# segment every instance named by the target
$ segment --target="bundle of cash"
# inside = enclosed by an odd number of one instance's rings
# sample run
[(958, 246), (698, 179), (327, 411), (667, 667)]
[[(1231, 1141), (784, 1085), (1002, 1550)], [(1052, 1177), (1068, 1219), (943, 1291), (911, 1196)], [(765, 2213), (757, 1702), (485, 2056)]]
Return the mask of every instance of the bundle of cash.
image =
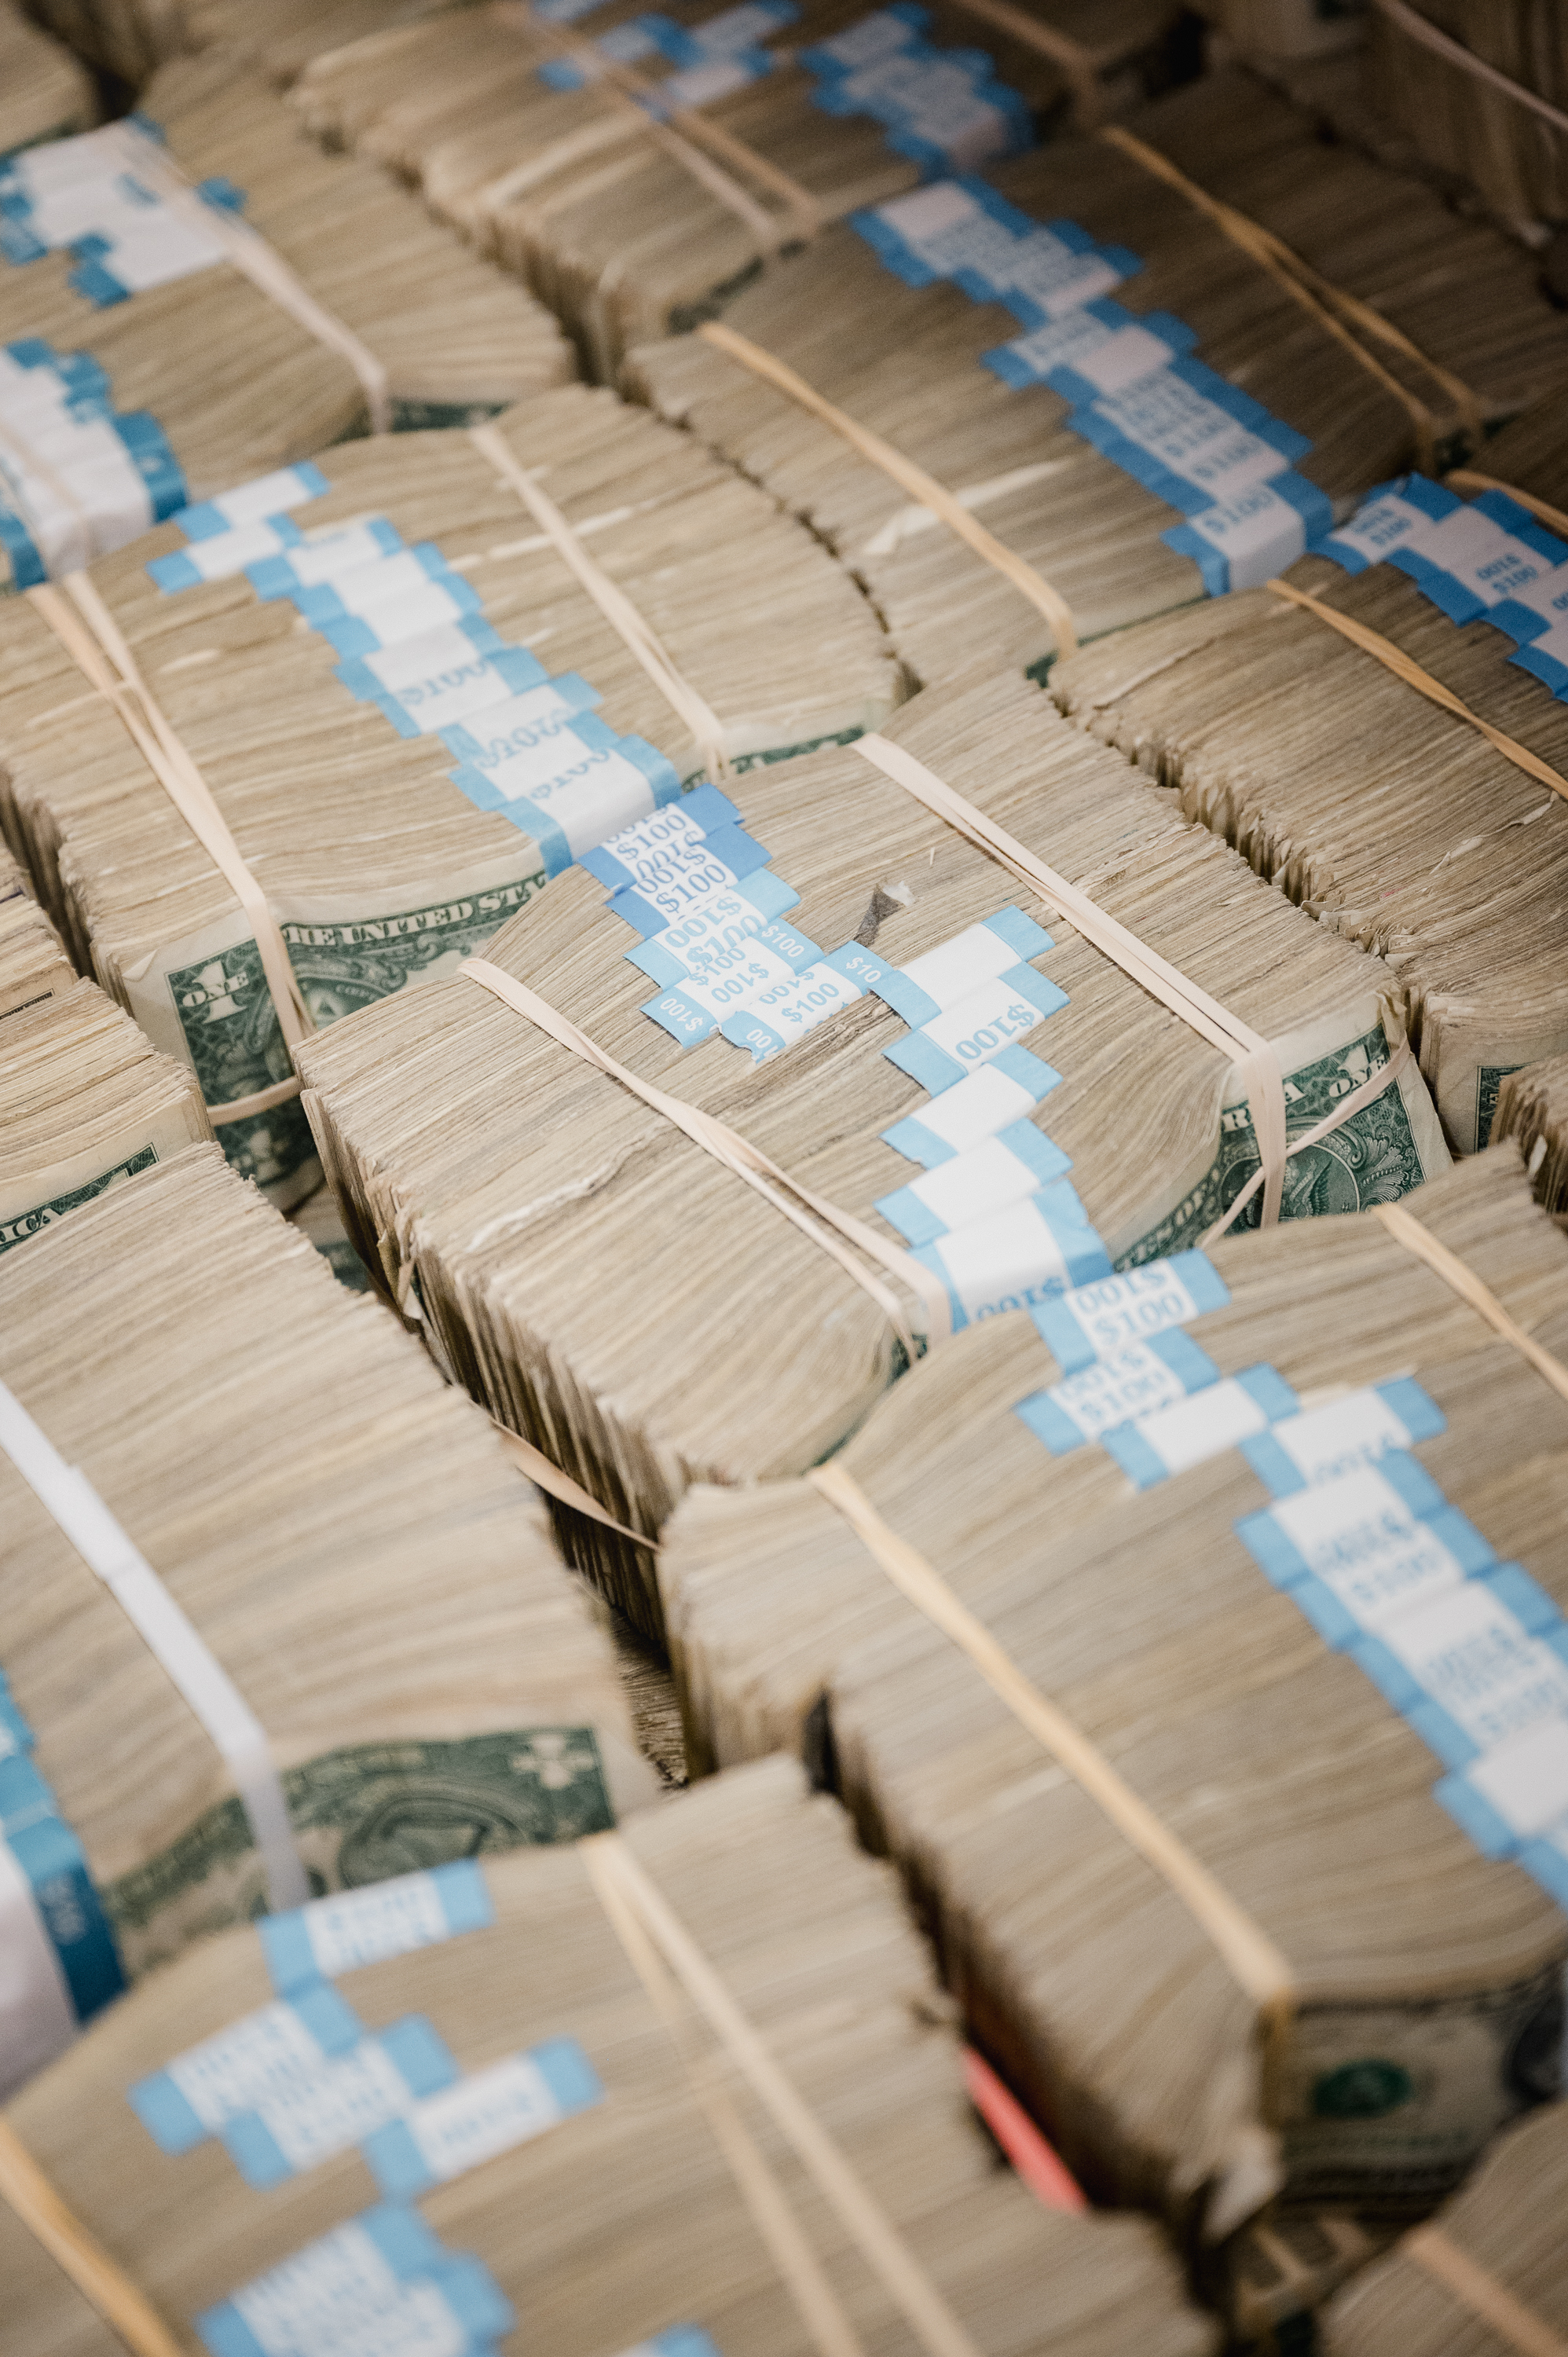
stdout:
[[(660, 1573), (695, 1764), (799, 1747), (912, 1883), (964, 2010), (1082, 2181), (1110, 2200), (1153, 2201), (1218, 2243), (1266, 2201), (1409, 2217), (1448, 2192), (1503, 2121), (1558, 2089), (1568, 1891), (1563, 1601), (1568, 1600), (1568, 1244), (1533, 1200), (1512, 1148), (1495, 1148), (1381, 1214), (1291, 1226), (1094, 1283), (961, 1337), (910, 1373), (835, 1458), (802, 1482), (692, 1491), (665, 1533)], [(1483, 1286), (1557, 1383), (1455, 1288)]]
[(1478, 2357), (1517, 2357), (1517, 2352), (1547, 2351), (1568, 2336), (1568, 2273), (1563, 2269), (1562, 2224), (1568, 2196), (1568, 2106), (1558, 2103), (1501, 2136), (1464, 2189), (1427, 2225), (1418, 2228), (1334, 2303), (1318, 2321), (1324, 2357), (1378, 2357), (1394, 2345), (1412, 2357), (1447, 2357), (1461, 2349)]
[[(898, 667), (873, 610), (811, 536), (691, 440), (604, 393), (565, 386), (509, 414), (488, 457), (462, 432), (365, 439), (193, 510), (94, 568), (91, 579), (153, 696), (199, 770), (269, 905), (310, 1016), (320, 1025), (456, 968), (559, 870), (620, 826), (652, 814), (711, 761), (739, 769), (875, 726), (903, 693)], [(319, 1167), (297, 1102), (274, 1096), (291, 1071), (252, 914), (190, 830), (108, 700), (90, 694), (77, 665), (31, 602), (19, 597), (0, 608), (8, 693), (0, 696), (0, 805), (77, 957), (170, 1054), (194, 1067), (229, 1157), (285, 1209), (319, 1183)], [(507, 466), (548, 497), (569, 545), (634, 612), (622, 632), (524, 502)], [(643, 662), (643, 629), (677, 676), (671, 699)]]
[(463, 0), (30, 0), (31, 12), (92, 64), (106, 70), (137, 91), (157, 67), (181, 54), (215, 46), (260, 68), (280, 86), (317, 53), (460, 4)]
[[(1163, 808), (1020, 675), (910, 702), (878, 737), (693, 796), (603, 845), (489, 942), (485, 968), (538, 994), (532, 1020), (467, 971), (378, 1005), (300, 1047), (306, 1110), (352, 1235), (453, 1372), (633, 1532), (655, 1533), (691, 1480), (737, 1482), (803, 1470), (853, 1431), (916, 1345), (1068, 1284), (1183, 1248), (1230, 1214), (1255, 1226), (1262, 1211), (1257, 1122), (1270, 1116), (1237, 1062), (1085, 936), (1094, 914), (1058, 915), (1076, 886), (1264, 1042), (1283, 1078), (1283, 1210), (1292, 1217), (1397, 1199), (1449, 1158), (1402, 1039), (1400, 986), (1386, 970), (1289, 908), (1206, 833)], [(1047, 866), (1058, 899), (1027, 883), (887, 773), (908, 757)], [(659, 1629), (648, 1551), (584, 1522), (579, 1558), (644, 1629)], [(771, 1172), (769, 1200), (688, 1133), (716, 1118)], [(582, 1029), (576, 1053), (540, 1026), (562, 1018)]]
[(607, 1641), (554, 1552), (541, 1512), (483, 1416), (446, 1385), (379, 1306), (339, 1288), (318, 1254), (206, 1145), (129, 1178), (0, 1259), (0, 1984), (6, 2069), (41, 2060), (119, 1989), (199, 1933), (316, 1893), (356, 1889), (442, 1859), (578, 1836), (657, 1792), (657, 1781), (637, 1748)]
[[(811, 522), (868, 586), (914, 675), (929, 685), (979, 662), (1042, 664), (1073, 642), (1277, 574), (1373, 486), (1532, 402), (1568, 368), (1568, 323), (1541, 300), (1528, 258), (1480, 225), (1459, 226), (1431, 188), (1320, 142), (1313, 118), (1236, 72), (1173, 93), (1121, 126), (865, 208), (727, 302), (716, 326), (629, 353), (622, 387), (682, 422)], [(1021, 559), (1066, 604), (1070, 632), (1004, 567)], [(871, 433), (939, 490), (902, 483), (864, 437)], [(930, 502), (943, 491), (966, 513), (938, 517)], [(963, 525), (991, 535), (989, 551), (965, 544)], [(1228, 224), (1209, 216), (1216, 199), (1237, 209)]]
[(1501, 434), (1483, 453), (1484, 474), (1460, 473), (1445, 487), (1414, 476), (1384, 487), (1271, 587), (1151, 624), (1059, 665), (1050, 685), (1062, 709), (1138, 765), (1138, 773), (1244, 853), (1257, 870), (1331, 929), (1384, 957), (1411, 991), (1413, 1039), (1453, 1150), (1468, 1153), (1487, 1142), (1500, 1084), (1511, 1070), (1568, 1049), (1561, 915), (1568, 859), (1568, 520), (1560, 508), (1568, 449), (1560, 400), (1547, 463), (1537, 460), (1547, 430), (1534, 418)]
[(28, 21), (18, 0), (5, 0), (0, 6), (0, 157), (38, 142), (85, 130), (97, 117), (96, 95), (90, 77), (65, 46)]
[[(157, 1051), (135, 1024), (91, 981), (79, 979), (67, 969), (58, 987), (32, 996), (0, 1019), (0, 1255), (9, 1252), (109, 1189), (212, 1135), (191, 1070)], [(0, 945), (4, 942), (5, 902), (0, 902)], [(0, 1005), (7, 994), (0, 963)]]
[(1518, 1145), (1535, 1186), (1538, 1200), (1560, 1221), (1568, 1211), (1568, 1057), (1560, 1057), (1521, 1068), (1502, 1080), (1491, 1134), (1495, 1141), (1511, 1137)]
[(32, 896), (28, 877), (0, 840), (0, 1016), (5, 1016), (70, 988), (77, 978), (57, 933)]
[[(1219, 2346), (1216, 2323), (1183, 2303), (1178, 2266), (1148, 2222), (1047, 2210), (996, 2161), (964, 2103), (961, 2059), (928, 1960), (884, 1868), (857, 1851), (847, 1819), (775, 1760), (640, 1814), (619, 1835), (549, 1854), (482, 1858), (222, 1934), (146, 1982), (5, 2114), (9, 2182), (49, 2187), (122, 2286), (179, 2350), (321, 2357), (337, 2349), (546, 2347), (567, 2357), (827, 2357), (870, 2351), (963, 2357), (1204, 2357)], [(0, 2202), (8, 2357), (101, 2357), (112, 2344), (81, 2289)]]
[(15, 587), (83, 565), (177, 510), (362, 429), (448, 424), (483, 415), (575, 373), (565, 340), (544, 309), (430, 221), (424, 208), (367, 165), (326, 154), (295, 128), (264, 80), (219, 57), (175, 61), (146, 90), (145, 113), (0, 162), (0, 563)]
[(1539, 224), (1561, 224), (1568, 213), (1568, 69), (1560, 9), (1546, 0), (1371, 0), (1366, 80), (1368, 99), (1390, 117), (1428, 163), (1471, 184), (1504, 221), (1539, 234)]
[(971, 170), (1031, 145), (1038, 124), (1071, 108), (1092, 119), (1158, 81), (1176, 11), (1163, 0), (1052, 0), (1026, 11), (948, 0), (867, 11), (864, 0), (678, 0), (669, 12), (614, 0), (586, 6), (494, 0), (488, 6), (324, 56), (302, 75), (292, 99), (312, 126), (419, 178), (434, 209), (520, 273), (567, 321), (593, 371), (611, 378), (628, 344), (709, 317), (784, 252), (855, 210), (913, 189), (934, 174)]

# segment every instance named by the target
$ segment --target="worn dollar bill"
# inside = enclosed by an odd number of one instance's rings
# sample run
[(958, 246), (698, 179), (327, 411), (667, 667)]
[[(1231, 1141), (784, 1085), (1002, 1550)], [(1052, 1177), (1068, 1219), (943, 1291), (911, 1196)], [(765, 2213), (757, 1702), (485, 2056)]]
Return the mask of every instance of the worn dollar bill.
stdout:
[(139, 1123), (129, 1124), (59, 1158), (46, 1168), (8, 1182), (0, 1181), (0, 1256), (20, 1245), (87, 1201), (209, 1135), (197, 1107), (183, 1098)]
[[(1290, 1157), (1286, 1166), (1281, 1217), (1286, 1219), (1362, 1210), (1398, 1199), (1450, 1167), (1450, 1156), (1425, 1086), (1412, 1061), (1383, 1089), (1320, 1141)], [(1175, 1189), (1153, 1222), (1140, 1212), (1108, 1246), (1117, 1267), (1133, 1267), (1194, 1245), (1224, 1215), (1261, 1165), (1251, 1111), (1245, 1096), (1228, 1095), (1220, 1109), (1218, 1144), (1205, 1165)], [(1358, 1028), (1343, 1028), (1332, 1045), (1310, 1034), (1276, 1043), (1285, 1078), (1287, 1140), (1301, 1137), (1327, 1117), (1338, 1103), (1392, 1060), (1383, 1026), (1369, 1001), (1358, 1010)], [(1235, 1232), (1260, 1223), (1261, 1189), (1237, 1218)]]
[[(461, 1858), (575, 1839), (615, 1824), (602, 1757), (591, 1727), (535, 1727), (451, 1740), (400, 1740), (346, 1747), (285, 1770), (282, 1781), (300, 1856), (314, 1896), (351, 1889)], [(204, 1933), (266, 1913), (264, 1873), (242, 1803), (233, 1797), (207, 1811), (162, 1853), (102, 1889), (127, 1975), (135, 1978)]]
[[(544, 888), (546, 877), (532, 839), (519, 834), (519, 850), (452, 893), (394, 906), (363, 903), (353, 910), (279, 899), (274, 907), (306, 1002), (318, 1028), (401, 989), (452, 973)], [(203, 933), (164, 949), (127, 983), (132, 1012), (158, 1046), (194, 1068), (209, 1107), (219, 1107), (268, 1089), (291, 1076), (292, 1065), (266, 985), (259, 950), (243, 914), (238, 910)], [(287, 1210), (320, 1183), (321, 1170), (307, 1123), (296, 1100), (220, 1126), (218, 1134), (230, 1163)]]

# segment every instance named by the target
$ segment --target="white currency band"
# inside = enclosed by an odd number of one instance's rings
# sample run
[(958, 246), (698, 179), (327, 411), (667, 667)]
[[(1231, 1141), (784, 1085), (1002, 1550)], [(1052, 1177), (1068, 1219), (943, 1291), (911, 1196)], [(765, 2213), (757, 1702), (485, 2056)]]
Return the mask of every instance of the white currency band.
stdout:
[(267, 1878), (270, 1909), (275, 1912), (303, 1905), (310, 1895), (268, 1738), (260, 1722), (188, 1619), (79, 1469), (67, 1464), (15, 1394), (0, 1382), (0, 1448), (80, 1555), (109, 1589), (225, 1760), (250, 1821)]

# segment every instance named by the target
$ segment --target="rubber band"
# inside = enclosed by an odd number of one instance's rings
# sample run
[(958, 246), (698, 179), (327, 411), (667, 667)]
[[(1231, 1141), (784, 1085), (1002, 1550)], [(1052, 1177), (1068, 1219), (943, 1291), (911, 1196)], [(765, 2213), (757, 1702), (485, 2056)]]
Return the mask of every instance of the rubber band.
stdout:
[(821, 2357), (867, 2357), (864, 2345), (846, 2317), (790, 2206), (789, 2200), (712, 2069), (689, 2051), (685, 2010), (678, 1989), (608, 1858), (587, 1843), (580, 1845), (579, 1854), (592, 1887), (633, 1968), (682, 2057), (693, 2094), (732, 2171), (741, 2198)]
[(958, 6), (1037, 52), (1058, 68), (1073, 88), (1075, 118), (1081, 128), (1092, 128), (1104, 110), (1104, 94), (1091, 53), (1083, 45), (1011, 4), (1011, 0), (957, 0)]
[(522, 502), (599, 610), (692, 734), (703, 760), (714, 777), (729, 775), (730, 765), (723, 747), (723, 725), (713, 709), (677, 668), (653, 630), (625, 594), (586, 551), (581, 539), (556, 505), (530, 477), (496, 425), (483, 425), (469, 429), (471, 442)]
[(183, 2346), (156, 2314), (140, 2289), (70, 2209), (14, 2130), (0, 2121), (0, 2198), (134, 2357), (184, 2357)]
[(1373, 5), (1394, 26), (1423, 46), (1530, 111), (1559, 131), (1568, 132), (1568, 116), (1540, 96), (1509, 77), (1434, 26), (1402, 0), (1373, 0)]
[(908, 752), (875, 731), (857, 738), (851, 748), (1007, 869), (1066, 918), (1088, 942), (1212, 1045), (1233, 1059), (1252, 1111), (1263, 1185), (1262, 1225), (1273, 1226), (1280, 1216), (1287, 1145), (1283, 1073), (1273, 1044), (1232, 1014), (1092, 900)]
[(577, 1846), (597, 1890), (603, 1881), (616, 1887), (822, 2195), (833, 2222), (848, 2233), (929, 2357), (979, 2357), (978, 2350), (887, 2215), (800, 2096), (725, 1985), (618, 1832), (588, 1835)]
[(1468, 468), (1451, 470), (1444, 479), (1447, 486), (1481, 490), (1492, 490), (1501, 492), (1515, 503), (1528, 510), (1557, 534), (1568, 541), (1568, 514), (1538, 496), (1487, 474)]
[(73, 1548), (110, 1592), (211, 1741), (231, 1774), (266, 1872), (270, 1908), (275, 1912), (303, 1904), (310, 1890), (295, 1847), (287, 1806), (264, 1728), (200, 1634), (78, 1468), (68, 1465), (18, 1399), (0, 1381), (0, 1448)]
[(996, 571), (1003, 575), (1043, 617), (1051, 630), (1056, 653), (1063, 658), (1078, 651), (1078, 629), (1067, 599), (1029, 564), (993, 535), (945, 487), (892, 445), (827, 400), (785, 362), (720, 321), (699, 326), (696, 334), (819, 419), (894, 481), (918, 505), (927, 509)]
[(1387, 638), (1307, 592), (1275, 577), (1265, 585), (1273, 593), (1310, 611), (1365, 652), (1374, 657), (1402, 682), (1483, 735), (1501, 755), (1518, 768), (1568, 801), (1568, 780), (1537, 754), (1483, 718)]
[[(253, 927), (254, 938), (285, 1043), (292, 1050), (316, 1028), (294, 974), (285, 942), (263, 891), (249, 868), (204, 778), (148, 688), (113, 616), (87, 574), (68, 574), (62, 587), (47, 585), (27, 590), (27, 597), (90, 685), (111, 705), (159, 784), (237, 898)], [(214, 1125), (245, 1117), (254, 1097), (208, 1109)], [(295, 1077), (257, 1094), (276, 1104), (299, 1094), (300, 1083)]]
[(597, 1501), (536, 1447), (492, 1417), (493, 1429), (516, 1465), (533, 1484), (557, 1501), (607, 1528), (633, 1545), (656, 1555), (660, 1552), (658, 1542), (616, 1521)]
[(1434, 1270), (1454, 1291), (1524, 1358), (1559, 1396), (1568, 1403), (1568, 1368), (1536, 1340), (1517, 1321), (1457, 1254), (1440, 1242), (1403, 1204), (1375, 1205), (1374, 1211), (1398, 1243)]
[(225, 258), (263, 294), (323, 346), (348, 362), (365, 393), (372, 434), (391, 431), (392, 413), (387, 368), (349, 327), (317, 300), (263, 234), (223, 209), (208, 205), (160, 144), (128, 123), (113, 125), (114, 144), (129, 171), (147, 185), (175, 216), (215, 239), (224, 249)]
[(1418, 2264), (1522, 2357), (1568, 2357), (1568, 2342), (1541, 2317), (1517, 2299), (1496, 2277), (1451, 2241), (1439, 2226), (1423, 2224), (1406, 2235), (1398, 2247), (1399, 2255)]
[(1281, 1950), (1200, 1861), (1128, 1784), (1089, 1738), (1026, 1676), (990, 1630), (964, 1605), (925, 1557), (891, 1529), (843, 1465), (831, 1463), (814, 1468), (806, 1477), (843, 1518), (892, 1584), (968, 1657), (1017, 1720), (1100, 1808), (1110, 1823), (1165, 1881), (1208, 1935), (1237, 1983), (1258, 2008), (1270, 2039), (1282, 2039), (1294, 2013), (1294, 1977)]
[(1479, 444), (1484, 431), (1479, 401), (1467, 385), (1431, 358), (1372, 307), (1328, 280), (1277, 235), (1193, 181), (1162, 153), (1120, 125), (1103, 128), (1098, 135), (1179, 192), (1262, 267), (1405, 407), (1416, 435), (1421, 465), (1428, 471), (1435, 462), (1436, 435), (1432, 412), (1348, 332), (1352, 324), (1419, 366), (1455, 404), (1469, 437)]
[(471, 957), (457, 970), (603, 1074), (617, 1081), (757, 1192), (838, 1265), (878, 1304), (911, 1361), (917, 1354), (914, 1337), (897, 1299), (858, 1255), (873, 1259), (908, 1286), (926, 1308), (929, 1339), (944, 1339), (950, 1331), (950, 1311), (945, 1286), (903, 1249), (889, 1244), (867, 1225), (804, 1188), (741, 1135), (716, 1118), (653, 1086), (614, 1059), (585, 1032), (529, 987), (488, 961)]

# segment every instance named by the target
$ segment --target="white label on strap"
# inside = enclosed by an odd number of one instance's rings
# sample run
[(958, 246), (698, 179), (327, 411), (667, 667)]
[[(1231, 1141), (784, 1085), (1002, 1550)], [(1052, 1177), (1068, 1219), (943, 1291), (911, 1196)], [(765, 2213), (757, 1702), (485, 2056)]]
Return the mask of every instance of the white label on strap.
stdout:
[(1398, 1491), (1374, 1468), (1368, 1468), (1274, 1502), (1270, 1511), (1308, 1566), (1363, 1627), (1379, 1634), (1393, 1617), (1458, 1586), (1466, 1576), (1460, 1561), (1426, 1523), (1417, 1519)]
[(910, 1181), (905, 1191), (916, 1198), (950, 1231), (988, 1216), (1035, 1193), (1042, 1183), (1041, 1172), (1023, 1160), (997, 1137), (993, 1136)]
[(1134, 1419), (1134, 1428), (1170, 1476), (1205, 1461), (1268, 1427), (1268, 1415), (1261, 1401), (1236, 1378), (1225, 1379)]
[(447, 2180), (544, 2131), (567, 2116), (542, 2072), (528, 2054), (517, 2054), (466, 2078), (454, 2086), (413, 2104), (403, 2114), (403, 2122), (430, 2176), (437, 2182)]
[(328, 2061), (314, 2073), (285, 2079), (259, 2097), (252, 2108), (292, 2169), (302, 2173), (362, 2140), (365, 2136), (407, 2111), (413, 2097), (407, 2082), (380, 2041), (369, 2038), (347, 2054)]
[(1305, 552), (1306, 527), (1305, 514), (1265, 482), (1261, 482), (1187, 519), (1188, 526), (1226, 557), (1231, 591), (1261, 587), (1295, 560)]
[(256, 520), (201, 540), (188, 543), (178, 554), (204, 582), (228, 578), (268, 556), (288, 553), (292, 546), (269, 521)]
[(1283, 452), (1240, 423), (1220, 404), (1167, 369), (1122, 393), (1104, 396), (1094, 404), (1095, 411), (1108, 419), (1128, 441), (1144, 450), (1180, 479), (1207, 490), (1218, 505), (1226, 505), (1254, 484), (1288, 470), (1290, 461)]
[(1337, 1401), (1278, 1422), (1272, 1426), (1272, 1437), (1309, 1485), (1339, 1478), (1391, 1448), (1409, 1448), (1412, 1439), (1409, 1429), (1378, 1390), (1367, 1388)]
[(1383, 1626), (1381, 1640), (1425, 1690), (1485, 1752), (1544, 1717), (1568, 1718), (1568, 1664), (1551, 1648), (1530, 1638), (1517, 1618), (1485, 1582), (1472, 1580)]
[(0, 1837), (0, 2099), (7, 2095), (71, 2044), (79, 2025), (57, 1951), (39, 1913), (31, 1884), (4, 1839)]
[(555, 778), (538, 785), (521, 799), (532, 802), (561, 828), (574, 859), (600, 845), (607, 834), (653, 808), (653, 788), (645, 772), (617, 750), (601, 748)]
[(1061, 1245), (1032, 1196), (979, 1222), (944, 1236), (932, 1247), (967, 1317), (975, 1318), (1025, 1305), (1045, 1286), (1060, 1281), (1067, 1270)]
[(1051, 1387), (1046, 1396), (1090, 1441), (1118, 1426), (1183, 1400), (1187, 1395), (1182, 1376), (1147, 1345), (1134, 1345), (1112, 1357), (1102, 1359)]
[(1010, 1045), (1019, 1042), (1045, 1017), (1036, 1003), (1015, 993), (1000, 974), (965, 996), (919, 1028), (923, 1036), (968, 1068), (983, 1065)]
[(1019, 950), (983, 921), (904, 964), (901, 972), (941, 1010), (948, 1010), (990, 982), (1022, 963)]
[(233, 2117), (321, 2073), (328, 2059), (295, 2007), (285, 1999), (263, 2007), (175, 2058), (166, 2067), (167, 2075), (204, 2127), (214, 2134)]
[(1526, 1839), (1545, 1831), (1568, 1812), (1568, 1720), (1553, 1719), (1539, 1724), (1472, 1764), (1465, 1772), (1518, 1836)]
[(428, 2280), (402, 2283), (363, 2227), (351, 2223), (338, 2229), (232, 2296), (231, 2304), (267, 2357), (470, 2357), (471, 2337), (436, 2283)]
[(1423, 550), (1434, 527), (1434, 520), (1423, 511), (1392, 491), (1368, 502), (1347, 522), (1335, 526), (1332, 537), (1336, 544), (1344, 543), (1370, 565), (1383, 560), (1399, 548)]
[(1032, 1092), (992, 1063), (980, 1068), (918, 1109), (915, 1117), (921, 1127), (961, 1155), (1028, 1114), (1036, 1101)]
[(776, 985), (763, 987), (746, 1003), (746, 1012), (761, 1017), (789, 1045), (864, 996), (857, 985), (829, 963), (822, 963), (789, 975)]
[(1141, 1268), (1090, 1282), (1066, 1292), (1059, 1306), (1069, 1313), (1088, 1344), (1102, 1358), (1112, 1356), (1132, 1344), (1193, 1321), (1208, 1305), (1200, 1306), (1171, 1261), (1165, 1258)]
[(291, 466), (254, 479), (204, 503), (233, 528), (284, 513), (321, 495), (321, 481), (302, 479), (301, 469)]
[(290, 570), (300, 587), (341, 584), (346, 576), (358, 574), (367, 577), (356, 589), (368, 595), (371, 602), (389, 597), (401, 588), (422, 587), (429, 578), (411, 551), (389, 554), (384, 542), (391, 528), (383, 518), (368, 518), (290, 548)]
[(753, 1005), (762, 992), (792, 984), (799, 978), (797, 967), (773, 947), (753, 941), (724, 958), (715, 960), (704, 974), (689, 974), (677, 985), (682, 995), (708, 1012), (717, 1023)]
[(266, 1868), (271, 1908), (277, 1911), (301, 1903), (309, 1892), (295, 1845), (287, 1808), (263, 1728), (199, 1634), (79, 1470), (67, 1465), (15, 1395), (0, 1383), (0, 1447), (77, 1552), (109, 1588), (215, 1745), (231, 1770)]
[(327, 1979), (446, 1940), (450, 1924), (441, 1888), (429, 1872), (418, 1872), (358, 1890), (334, 1894), (306, 1904), (299, 1918), (318, 1973)]
[(1488, 607), (1519, 592), (1549, 571), (1547, 560), (1479, 509), (1464, 505), (1432, 527), (1421, 552)]

